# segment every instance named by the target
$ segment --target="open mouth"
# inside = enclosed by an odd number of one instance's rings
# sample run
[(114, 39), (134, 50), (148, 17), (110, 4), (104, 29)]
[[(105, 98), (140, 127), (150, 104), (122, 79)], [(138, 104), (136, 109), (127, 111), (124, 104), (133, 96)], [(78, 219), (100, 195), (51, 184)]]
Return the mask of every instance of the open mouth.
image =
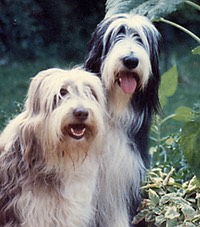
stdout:
[(78, 140), (84, 137), (86, 130), (86, 125), (84, 124), (72, 124), (68, 126), (68, 132), (70, 136), (74, 139)]
[(138, 78), (137, 74), (136, 74), (132, 72), (126, 71), (122, 71), (117, 74), (116, 80), (124, 93), (129, 94), (131, 94), (132, 95), (135, 91), (137, 87), (138, 83)]

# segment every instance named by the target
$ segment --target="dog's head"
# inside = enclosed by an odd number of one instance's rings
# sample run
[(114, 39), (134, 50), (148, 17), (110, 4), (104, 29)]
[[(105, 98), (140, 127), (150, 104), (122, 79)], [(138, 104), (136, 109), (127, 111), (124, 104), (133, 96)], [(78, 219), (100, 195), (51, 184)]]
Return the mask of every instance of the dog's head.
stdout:
[(158, 60), (159, 50), (158, 46), (159, 34), (157, 30), (153, 25), (146, 17), (128, 14), (118, 14), (104, 19), (97, 27), (90, 40), (88, 53), (86, 57), (85, 66), (86, 70), (99, 74), (101, 76), (107, 90), (111, 92), (115, 99), (120, 96), (129, 102), (130, 99), (134, 100), (134, 105), (138, 108), (142, 109), (147, 102), (142, 99), (149, 99), (152, 108), (156, 111), (158, 107), (158, 98), (159, 72)]
[(15, 125), (19, 137), (17, 146), (20, 147), (25, 158), (35, 163), (37, 160), (42, 159), (46, 162), (53, 163), (55, 166), (56, 161), (70, 156), (72, 160), (74, 156), (77, 157), (77, 152), (86, 154), (91, 148), (91, 146), (97, 146), (94, 150), (98, 150), (98, 146), (95, 141), (101, 141), (104, 130), (104, 116), (105, 106), (104, 94), (100, 79), (92, 74), (80, 69), (67, 70), (55, 69), (50, 69), (41, 72), (32, 79), (26, 99), (24, 111), (14, 120), (10, 127), (10, 131), (12, 131), (11, 126)]

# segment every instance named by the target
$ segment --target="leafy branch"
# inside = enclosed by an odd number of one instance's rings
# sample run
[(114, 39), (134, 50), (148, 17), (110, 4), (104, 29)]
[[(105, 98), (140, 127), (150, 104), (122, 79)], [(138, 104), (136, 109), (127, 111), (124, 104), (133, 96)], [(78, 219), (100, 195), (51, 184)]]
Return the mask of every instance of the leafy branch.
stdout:
[(140, 0), (141, 1), (121, 0), (107, 0), (106, 5), (106, 17), (117, 13), (126, 13), (128, 12), (141, 15), (146, 16), (153, 21), (162, 22), (169, 24), (181, 30), (192, 37), (194, 39), (199, 43), (200, 43), (200, 38), (190, 31), (182, 26), (178, 24), (163, 18), (163, 17), (168, 15), (173, 12), (178, 10), (179, 7), (184, 3), (190, 5), (195, 8), (195, 9), (200, 10), (200, 6), (197, 4), (191, 1), (187, 0), (165, 0), (161, 1), (153, 0), (146, 1)]

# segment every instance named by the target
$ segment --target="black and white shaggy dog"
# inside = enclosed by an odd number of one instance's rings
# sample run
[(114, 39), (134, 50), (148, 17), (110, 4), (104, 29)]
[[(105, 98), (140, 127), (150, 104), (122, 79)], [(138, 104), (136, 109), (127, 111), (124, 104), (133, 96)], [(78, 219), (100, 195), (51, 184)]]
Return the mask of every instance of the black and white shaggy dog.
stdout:
[(94, 208), (93, 203), (96, 196), (96, 185), (99, 167), (99, 159), (101, 155), (101, 148), (105, 125), (104, 124), (105, 101), (103, 89), (100, 79), (87, 72), (77, 69), (67, 71), (59, 69), (50, 69), (41, 72), (32, 79), (23, 112), (10, 122), (0, 136), (0, 226), (13, 227), (88, 227), (90, 222), (94, 219)]
[(99, 194), (96, 218), (96, 226), (105, 227), (127, 227), (131, 225), (131, 221), (140, 198), (140, 185), (145, 173), (145, 168), (148, 161), (147, 145), (148, 135), (152, 114), (158, 112), (159, 108), (158, 90), (160, 78), (159, 71), (158, 58), (159, 52), (158, 48), (159, 34), (157, 30), (149, 20), (145, 17), (137, 15), (125, 14), (118, 14), (103, 20), (97, 27), (93, 34), (89, 44), (89, 48), (84, 66), (86, 70), (97, 74), (102, 80), (107, 94), (107, 107), (110, 118), (109, 129), (105, 146), (105, 155), (102, 162), (99, 189)]

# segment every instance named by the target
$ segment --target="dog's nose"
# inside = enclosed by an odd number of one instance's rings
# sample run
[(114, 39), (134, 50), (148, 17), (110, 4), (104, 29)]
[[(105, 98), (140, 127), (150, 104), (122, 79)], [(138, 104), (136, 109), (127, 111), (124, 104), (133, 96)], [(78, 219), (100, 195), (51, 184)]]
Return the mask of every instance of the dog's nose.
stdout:
[(77, 120), (83, 121), (86, 120), (89, 114), (88, 110), (87, 110), (84, 108), (80, 107), (76, 109), (73, 111), (73, 113)]
[(133, 69), (137, 67), (139, 62), (138, 58), (133, 56), (127, 56), (123, 58), (123, 63), (129, 70)]

